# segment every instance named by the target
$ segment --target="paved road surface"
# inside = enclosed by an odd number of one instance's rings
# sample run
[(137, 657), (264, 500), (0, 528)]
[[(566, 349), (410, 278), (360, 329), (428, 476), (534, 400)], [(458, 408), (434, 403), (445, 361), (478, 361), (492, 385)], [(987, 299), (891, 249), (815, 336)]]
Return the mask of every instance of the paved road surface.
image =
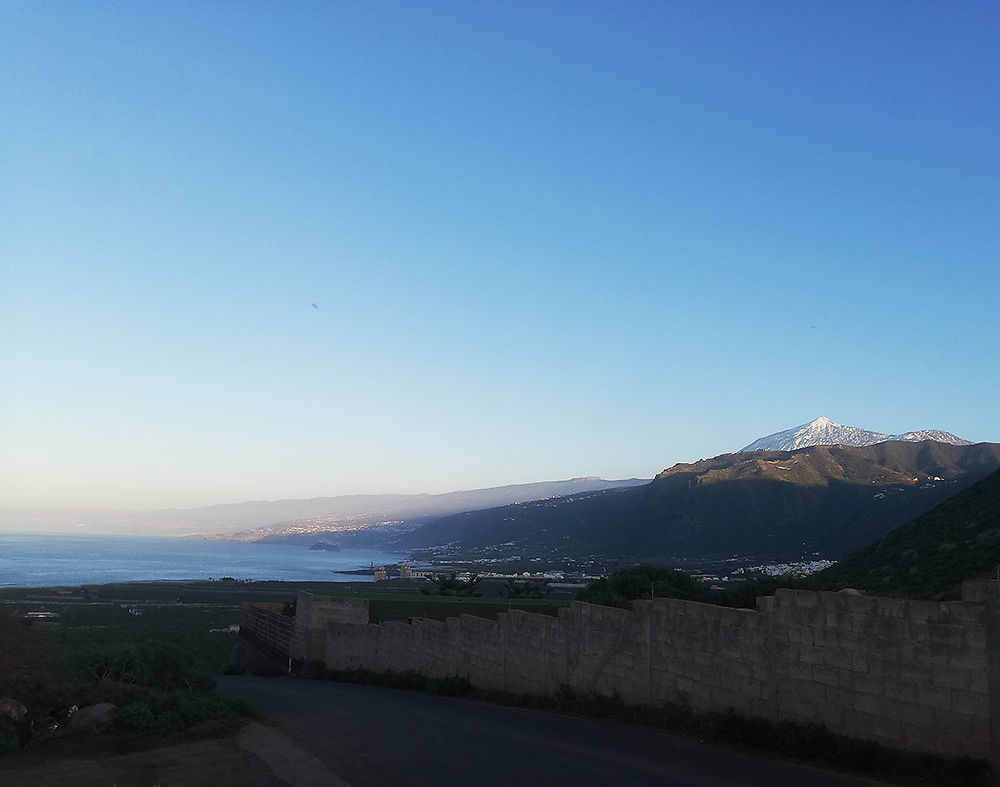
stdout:
[(668, 733), (621, 724), (376, 687), (290, 679), (220, 678), (220, 689), (250, 700), (273, 726), (305, 754), (303, 782), (355, 787), (395, 785), (438, 787), (457, 784), (481, 787), (534, 784), (635, 785), (806, 785), (812, 787), (873, 785), (877, 782), (784, 762), (763, 759), (746, 753)]
[(220, 679), (220, 689), (251, 700), (264, 717), (241, 727), (222, 722), (201, 730), (194, 737), (176, 736), (153, 748), (119, 754), (108, 748), (116, 739), (52, 741), (0, 760), (1, 787), (46, 787), (51, 784), (78, 787), (145, 787), (159, 783), (177, 787), (397, 787), (575, 785), (582, 787), (654, 785), (750, 785), (822, 787), (876, 785), (873, 781), (777, 761), (663, 732), (633, 726), (382, 688), (317, 681), (229, 677)]

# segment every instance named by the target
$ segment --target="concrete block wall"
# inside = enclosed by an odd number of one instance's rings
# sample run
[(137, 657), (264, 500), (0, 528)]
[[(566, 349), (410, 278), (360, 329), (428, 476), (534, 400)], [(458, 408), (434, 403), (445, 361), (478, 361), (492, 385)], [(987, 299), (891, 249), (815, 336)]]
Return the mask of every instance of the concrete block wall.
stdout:
[(649, 649), (650, 695), (661, 701), (687, 704), (695, 710), (711, 711), (729, 708), (746, 715), (773, 718), (770, 665), (766, 646), (768, 617), (752, 610), (725, 608), (711, 605), (665, 600), (635, 603), (636, 612), (649, 617)]
[(324, 662), (326, 658), (327, 635), (326, 628), (329, 621), (346, 622), (361, 625), (369, 623), (369, 601), (360, 599), (348, 599), (320, 596), (300, 590), (296, 600), (296, 610), (295, 623), (289, 646), (289, 655), (295, 660), (301, 662), (317, 661)]
[(437, 678), (461, 676), (482, 687), (529, 693), (551, 693), (563, 684), (641, 704), (685, 703), (697, 711), (734, 711), (752, 717), (822, 724), (832, 731), (912, 750), (990, 758), (1000, 767), (1000, 582), (968, 588), (965, 601), (929, 602), (836, 593), (779, 590), (775, 596), (759, 599), (757, 610), (732, 609), (674, 599), (638, 600), (630, 611), (574, 602), (555, 617), (511, 610), (491, 620), (465, 615), (442, 622), (421, 619), (370, 626), (360, 607), (340, 608), (347, 600), (304, 599), (315, 606), (305, 619), (301, 596), (295, 636), (303, 619), (326, 627), (322, 655), (329, 669), (413, 670)]
[(784, 590), (776, 593), (774, 609), (774, 661), (778, 718), (796, 721), (816, 721), (835, 731), (914, 750), (939, 751), (945, 748), (949, 754), (980, 756), (990, 751), (991, 718), (986, 628), (988, 608), (985, 603), (919, 601), (838, 593), (817, 593)]

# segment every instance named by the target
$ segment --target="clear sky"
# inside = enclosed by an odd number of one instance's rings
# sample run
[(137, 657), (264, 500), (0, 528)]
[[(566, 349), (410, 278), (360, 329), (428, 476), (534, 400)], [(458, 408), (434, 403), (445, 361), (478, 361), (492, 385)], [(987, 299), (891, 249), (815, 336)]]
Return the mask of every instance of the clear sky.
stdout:
[(365, 492), (432, 492), (586, 475), (647, 477), (676, 462), (711, 456), (819, 416), (884, 432), (939, 427), (974, 440), (1000, 441), (1000, 5), (994, 2), (668, 2), (159, 2), (6, 2), (0, 5), (0, 504), (12, 506), (172, 506)]

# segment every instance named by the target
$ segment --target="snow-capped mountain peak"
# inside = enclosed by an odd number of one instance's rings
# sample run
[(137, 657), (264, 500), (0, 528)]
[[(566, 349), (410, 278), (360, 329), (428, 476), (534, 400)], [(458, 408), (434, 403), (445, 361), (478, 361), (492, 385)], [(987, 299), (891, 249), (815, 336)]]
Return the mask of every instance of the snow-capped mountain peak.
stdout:
[(742, 448), (740, 452), (750, 452), (760, 450), (787, 451), (817, 445), (833, 445), (864, 446), (892, 440), (912, 442), (931, 440), (959, 445), (972, 445), (970, 441), (940, 430), (925, 430), (908, 432), (897, 435), (875, 432), (856, 427), (841, 425), (824, 416), (820, 416), (811, 422), (763, 437)]

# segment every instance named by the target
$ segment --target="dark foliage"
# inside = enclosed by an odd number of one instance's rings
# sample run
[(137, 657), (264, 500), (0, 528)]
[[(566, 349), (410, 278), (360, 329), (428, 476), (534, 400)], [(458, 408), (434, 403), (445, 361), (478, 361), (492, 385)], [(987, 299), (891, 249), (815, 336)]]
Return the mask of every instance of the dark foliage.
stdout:
[(231, 637), (210, 631), (214, 624), (225, 624), (234, 613), (226, 608), (217, 612), (181, 605), (145, 606), (140, 614), (131, 614), (124, 604), (68, 604), (57, 629), (35, 630), (6, 618), (0, 618), (0, 651), (10, 658), (0, 658), (0, 695), (15, 698), (29, 708), (34, 736), (28, 744), (63, 732), (72, 708), (103, 702), (113, 703), (123, 715), (117, 723), (119, 729), (153, 732), (178, 729), (212, 718), (224, 718), (249, 713), (246, 703), (236, 703), (215, 693), (205, 654), (214, 662), (215, 651), (231, 653)]
[(637, 599), (664, 598), (677, 598), (697, 600), (705, 596), (705, 587), (685, 572), (647, 564), (644, 564), (625, 569), (591, 583), (577, 594), (578, 600), (601, 605), (625, 608), (631, 608), (631, 601)]
[(168, 694), (148, 694), (121, 707), (116, 715), (115, 724), (123, 730), (147, 734), (169, 732), (188, 728), (212, 719), (234, 718), (252, 715), (252, 707), (244, 700), (213, 693), (175, 692)]
[(458, 579), (456, 572), (437, 574), (432, 578), (437, 588), (431, 588), (430, 593), (436, 593), (443, 596), (479, 596), (478, 588), (481, 580), (478, 574), (473, 574), (467, 579)]
[(194, 658), (193, 654), (169, 643), (159, 642), (144, 642), (146, 643), (98, 647), (75, 654), (74, 659), (79, 674), (85, 679), (98, 683), (105, 681), (146, 687), (163, 691), (201, 689), (210, 690), (214, 684), (210, 676), (193, 671)]
[(552, 589), (546, 580), (507, 580), (500, 594), (507, 598), (512, 599), (534, 598), (537, 599), (543, 598), (549, 595)]
[(712, 559), (750, 553), (771, 560), (793, 560), (816, 551), (827, 557), (838, 557), (859, 549), (930, 509), (1000, 466), (1000, 443), (957, 446), (928, 441), (920, 443), (891, 442), (865, 447), (820, 446), (792, 451), (727, 455), (671, 468), (645, 486), (476, 511), (436, 520), (406, 535), (406, 545), (417, 546), (454, 542), (462, 548), (516, 542), (518, 551), (576, 557), (598, 554), (622, 560), (667, 560), (676, 555)]
[(932, 510), (811, 578), (809, 586), (818, 589), (839, 590), (847, 586), (883, 595), (894, 595), (914, 598), (959, 597), (961, 581), (997, 571), (1000, 564), (1000, 472), (995, 472)]
[(721, 606), (739, 608), (756, 609), (756, 598), (763, 596), (772, 596), (778, 588), (806, 589), (806, 580), (790, 577), (750, 576), (744, 583), (734, 583), (724, 590), (711, 590), (700, 600)]

